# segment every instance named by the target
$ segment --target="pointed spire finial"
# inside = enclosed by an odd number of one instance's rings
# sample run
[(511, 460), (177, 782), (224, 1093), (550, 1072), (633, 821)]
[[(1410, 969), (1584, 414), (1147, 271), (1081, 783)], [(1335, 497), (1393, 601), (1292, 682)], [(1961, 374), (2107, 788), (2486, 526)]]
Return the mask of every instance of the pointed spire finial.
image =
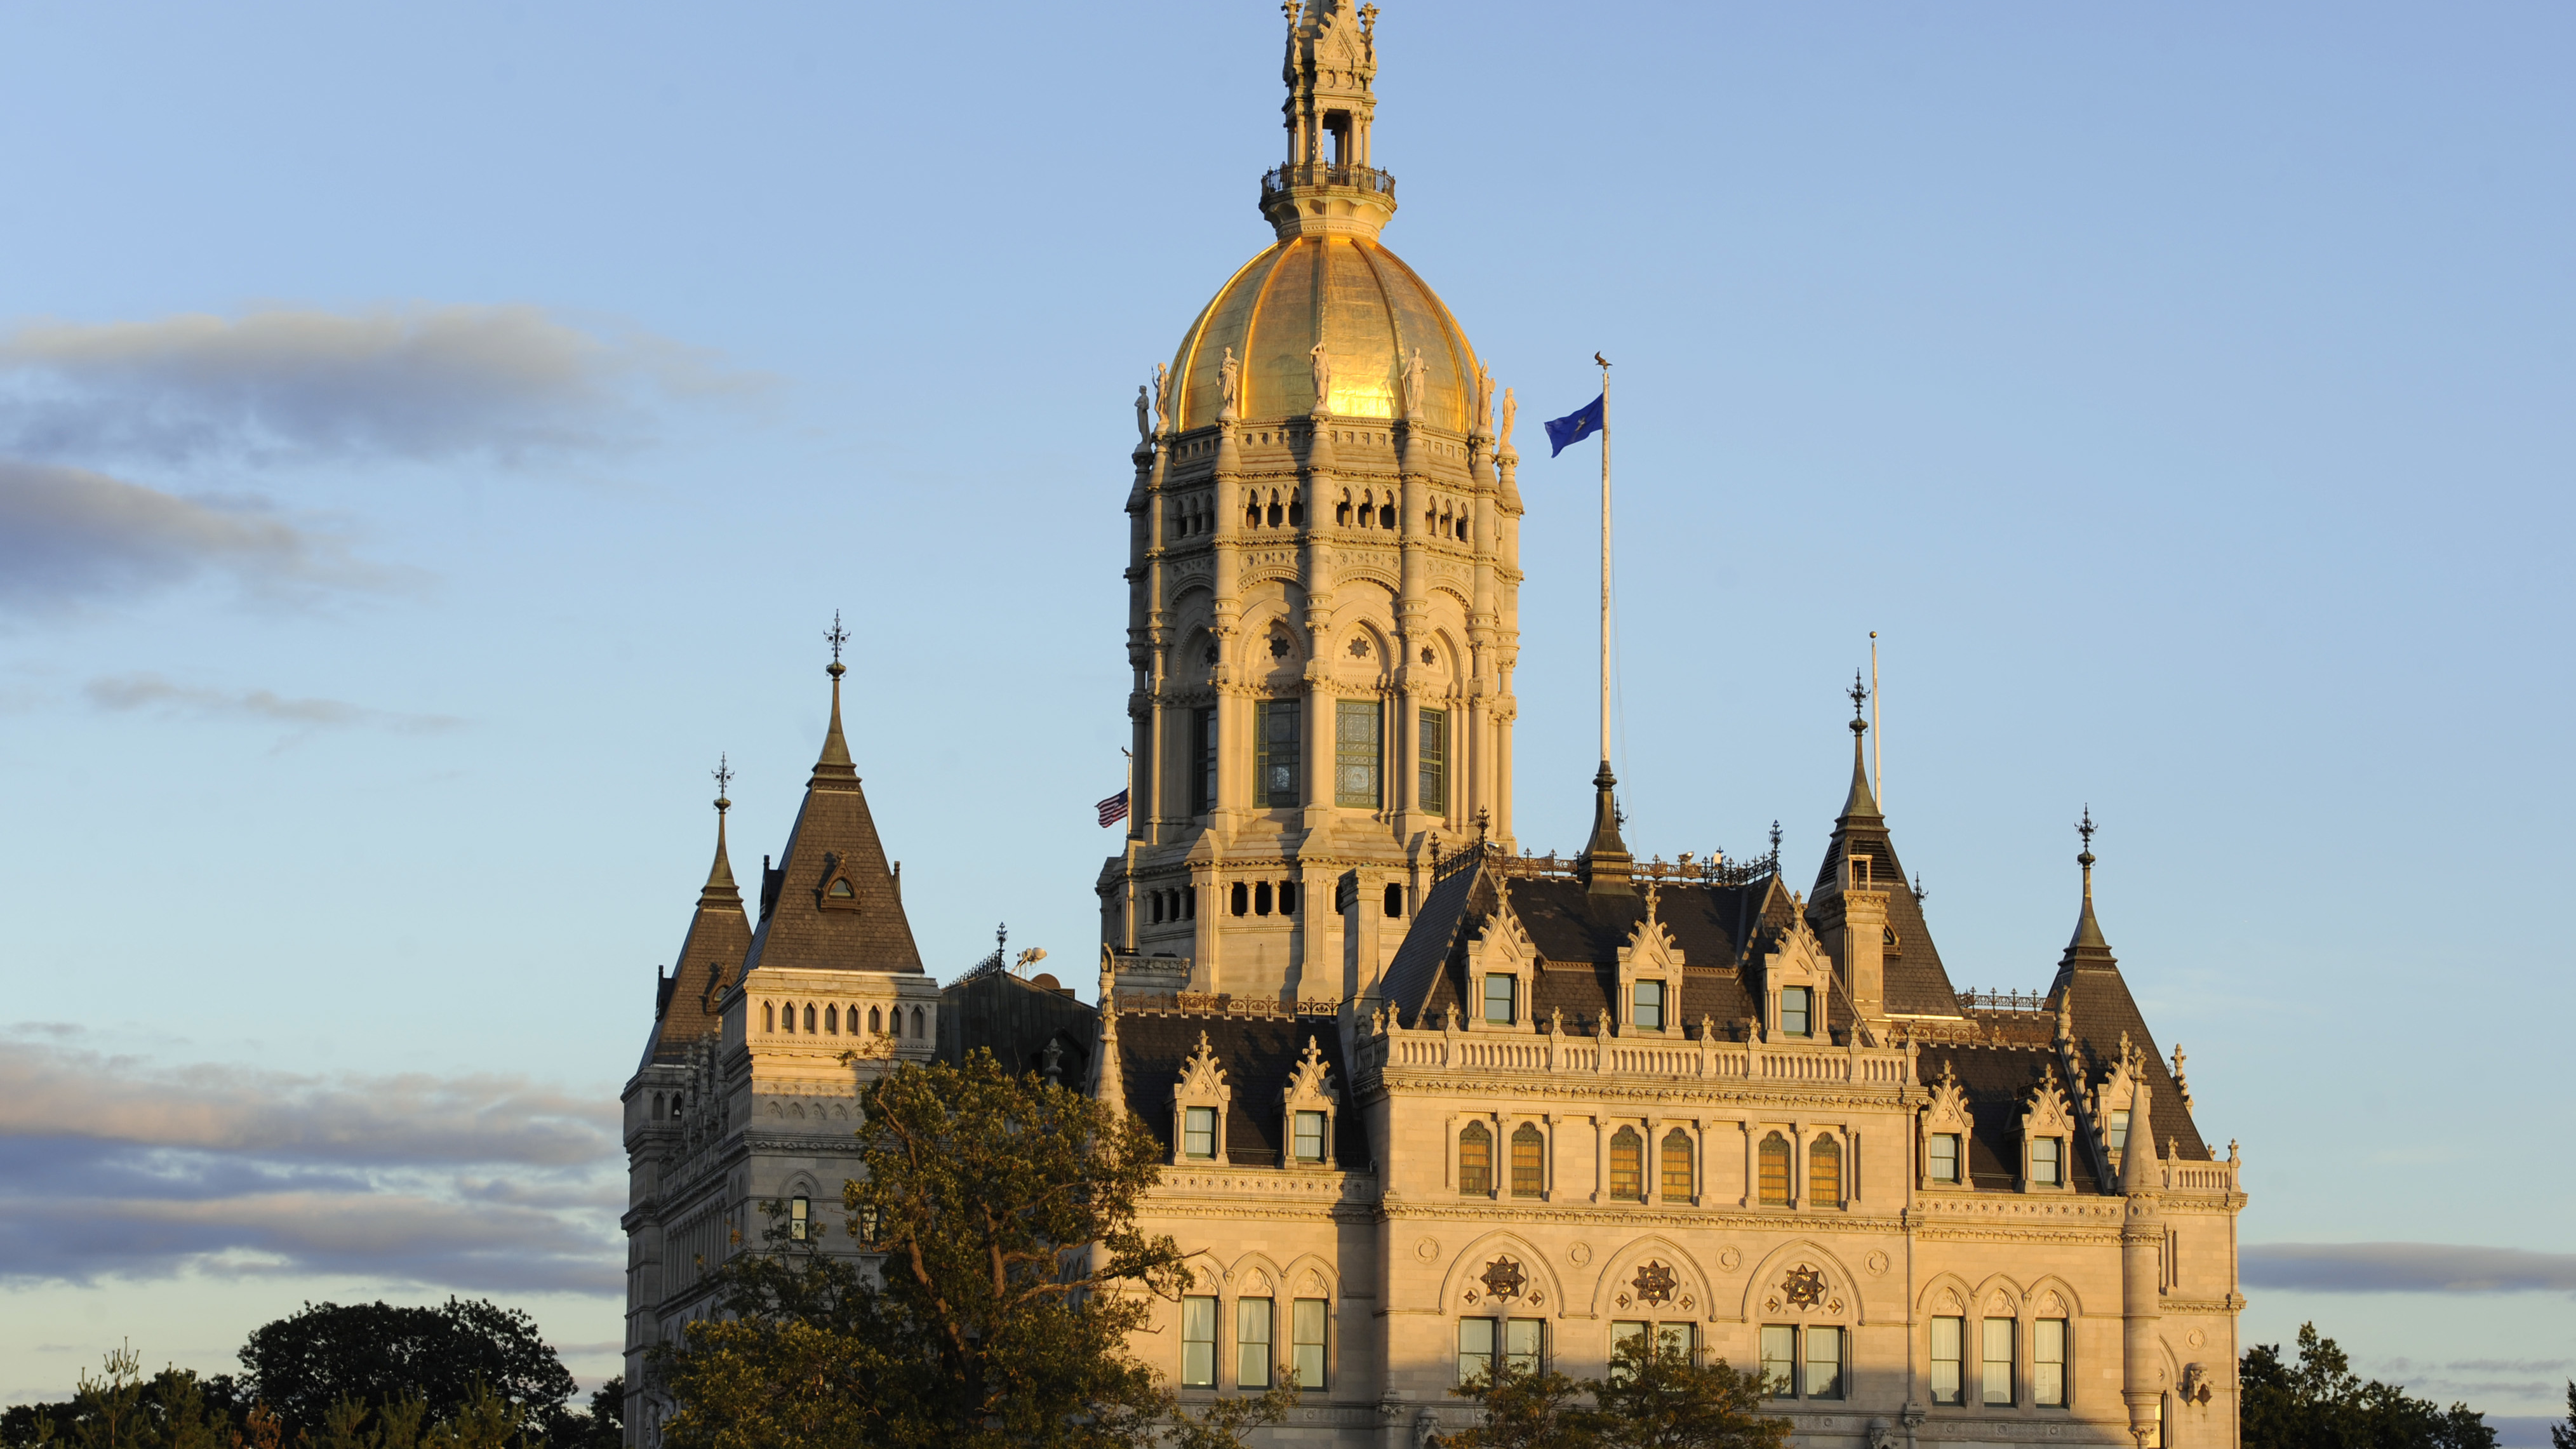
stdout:
[(1863, 706), (1871, 694), (1863, 681), (1862, 671), (1856, 669), (1852, 687), (1844, 693), (1853, 701), (1854, 715), (1850, 727), (1857, 736), (1867, 731), (1868, 725), (1863, 716)]
[(846, 743), (841, 719), (841, 684), (847, 669), (841, 661), (842, 647), (851, 637), (843, 627), (840, 612), (836, 609), (832, 629), (824, 636), (831, 647), (833, 657), (826, 670), (831, 680), (831, 706), (826, 738), (814, 772), (814, 781), (855, 782), (857, 777)]
[(846, 671), (841, 662), (842, 648), (850, 637), (842, 626), (841, 612), (836, 609), (832, 628), (825, 637), (832, 647), (832, 660), (826, 671), (837, 681)]
[(2098, 827), (2090, 819), (2088, 802), (2077, 827), (2083, 848), (2077, 859), (2083, 871), (2083, 886), (2085, 899), (2089, 902), (2092, 895), (2091, 870), (2096, 860), (2090, 850), (2090, 842)]
[(710, 773), (719, 785), (719, 797), (713, 802), (720, 815), (729, 810), (731, 802), (726, 796), (730, 781), (735, 775), (729, 768), (729, 756), (720, 752), (720, 762), (718, 770)]

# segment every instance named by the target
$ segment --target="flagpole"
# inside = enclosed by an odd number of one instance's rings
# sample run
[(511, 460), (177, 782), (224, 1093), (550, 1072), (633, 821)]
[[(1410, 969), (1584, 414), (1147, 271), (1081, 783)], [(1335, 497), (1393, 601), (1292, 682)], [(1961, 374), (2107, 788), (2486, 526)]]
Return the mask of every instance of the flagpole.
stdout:
[(1603, 769), (1608, 769), (1612, 735), (1612, 620), (1611, 609), (1612, 543), (1611, 443), (1609, 402), (1610, 364), (1595, 353), (1602, 370), (1602, 431), (1600, 627), (1600, 753)]
[(1872, 770), (1875, 796), (1883, 816), (1885, 804), (1883, 781), (1883, 752), (1884, 734), (1880, 727), (1881, 691), (1879, 680), (1877, 630), (1870, 632), (1871, 674), (1871, 725), (1873, 761)]

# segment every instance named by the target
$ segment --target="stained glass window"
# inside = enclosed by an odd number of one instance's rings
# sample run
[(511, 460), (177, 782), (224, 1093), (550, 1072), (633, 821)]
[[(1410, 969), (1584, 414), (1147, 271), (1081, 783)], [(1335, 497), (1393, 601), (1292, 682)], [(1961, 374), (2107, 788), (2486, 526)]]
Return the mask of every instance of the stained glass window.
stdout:
[(1610, 1146), (1610, 1195), (1614, 1200), (1644, 1201), (1643, 1140), (1635, 1129), (1623, 1126), (1612, 1138)]
[(1492, 1190), (1492, 1137), (1487, 1127), (1481, 1122), (1470, 1122), (1461, 1131), (1459, 1137), (1459, 1187), (1462, 1195), (1489, 1196)]
[(1664, 1202), (1686, 1202), (1693, 1196), (1693, 1150), (1691, 1142), (1684, 1130), (1676, 1128), (1668, 1132), (1662, 1141), (1660, 1157), (1660, 1195)]
[(1759, 1148), (1759, 1201), (1766, 1205), (1786, 1205), (1789, 1197), (1791, 1151), (1788, 1142), (1776, 1131), (1764, 1138)]
[(1380, 806), (1381, 732), (1382, 705), (1374, 699), (1336, 701), (1335, 769), (1336, 804), (1340, 807), (1374, 809)]
[(1545, 1145), (1543, 1132), (1536, 1124), (1525, 1122), (1515, 1130), (1511, 1139), (1511, 1184), (1514, 1197), (1535, 1198), (1543, 1196), (1545, 1189)]
[(1820, 1135), (1811, 1143), (1808, 1154), (1810, 1173), (1809, 1202), (1812, 1207), (1837, 1206), (1841, 1200), (1841, 1151), (1838, 1141), (1830, 1135)]

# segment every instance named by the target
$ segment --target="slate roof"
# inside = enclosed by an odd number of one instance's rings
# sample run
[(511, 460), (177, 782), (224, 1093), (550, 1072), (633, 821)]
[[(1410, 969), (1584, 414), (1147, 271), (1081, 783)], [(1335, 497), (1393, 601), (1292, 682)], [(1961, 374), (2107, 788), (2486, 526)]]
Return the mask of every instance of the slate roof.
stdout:
[(716, 849), (710, 872), (688, 926), (672, 974), (658, 981), (655, 1023), (640, 1065), (682, 1061), (690, 1043), (720, 1028), (720, 985), (738, 984), (753, 935), (728, 860), (723, 816), (720, 812)]
[(1044, 1072), (1046, 1046), (1052, 1041), (1059, 1049), (1056, 1080), (1077, 1089), (1087, 1081), (1090, 1059), (1097, 1045), (1097, 1009), (1059, 989), (1052, 974), (1026, 980), (1003, 971), (990, 971), (955, 982), (943, 990), (936, 1045), (939, 1058), (956, 1064), (977, 1049), (989, 1050), (1001, 1064), (1020, 1072)]
[[(832, 710), (826, 739), (786, 846), (774, 867), (764, 864), (760, 920), (752, 939), (746, 971), (774, 967), (922, 974), (924, 969), (885, 853), (846, 746), (841, 725), (838, 664), (834, 665)], [(848, 897), (833, 896), (834, 883), (846, 881)]]
[(2159, 1157), (2171, 1141), (2184, 1160), (2207, 1160), (2211, 1154), (2172, 1078), (2170, 1064), (2155, 1041), (2100, 930), (2093, 911), (2087, 851), (2087, 883), (2077, 925), (2049, 991), (2050, 1005), (2071, 992), (2072, 1031), (2096, 1079), (2117, 1063), (2123, 1033), (2141, 1055), (2141, 1078), (2150, 1088), (2149, 1117)]
[[(1966, 1096), (1972, 1125), (1968, 1143), (1969, 1185), (1979, 1189), (2017, 1191), (2020, 1186), (2020, 1126), (2030, 1092), (2058, 1060), (2053, 1044), (2053, 1018), (2037, 1017), (2031, 1021), (2042, 1025), (2038, 1040), (1992, 1045), (1925, 1046), (1919, 1058), (1923, 1081), (1938, 1082), (1946, 1069), (1954, 1073)], [(2078, 1193), (2097, 1194), (2116, 1189), (2102, 1180), (2090, 1151), (2078, 1143), (2067, 1153), (2070, 1183)], [(2062, 1091), (2068, 1087), (2061, 1072), (2057, 1080)]]
[(1308, 1039), (1316, 1042), (1330, 1069), (1329, 1085), (1337, 1095), (1335, 1161), (1342, 1170), (1368, 1171), (1375, 1161), (1361, 1112), (1352, 1108), (1350, 1081), (1336, 1021), (1326, 1017), (1242, 1017), (1144, 1011), (1120, 1013), (1117, 1019), (1124, 1096), (1129, 1109), (1144, 1119), (1168, 1146), (1174, 1137), (1172, 1093), (1204, 1033), (1231, 1090), (1226, 1132), (1228, 1162), (1236, 1166), (1276, 1166), (1281, 1158), (1285, 1090)]
[[(1811, 890), (1810, 902), (1825, 894), (1838, 879), (1843, 859), (1854, 854), (1870, 856), (1873, 883), (1888, 893), (1888, 924), (1898, 942), (1884, 954), (1883, 982), (1888, 1012), (1899, 1015), (1957, 1016), (1957, 992), (1948, 977), (1918, 901), (1913, 893), (1859, 759), (1860, 737), (1855, 735), (1855, 776)], [(1819, 913), (1811, 910), (1811, 921), (1821, 920)]]

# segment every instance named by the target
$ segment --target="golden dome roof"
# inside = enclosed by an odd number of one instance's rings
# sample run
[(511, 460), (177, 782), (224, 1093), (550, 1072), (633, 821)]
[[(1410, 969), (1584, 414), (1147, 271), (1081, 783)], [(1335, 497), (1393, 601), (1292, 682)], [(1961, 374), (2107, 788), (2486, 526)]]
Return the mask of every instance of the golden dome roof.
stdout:
[(1322, 339), (1330, 362), (1330, 413), (1339, 418), (1391, 419), (1397, 417), (1403, 359), (1419, 348), (1425, 364), (1422, 424), (1462, 435), (1470, 432), (1477, 363), (1473, 349), (1444, 303), (1408, 266), (1373, 238), (1348, 235), (1296, 235), (1285, 238), (1241, 267), (1212, 300), (1182, 340), (1172, 368), (1180, 389), (1172, 424), (1183, 431), (1214, 425), (1222, 403), (1219, 369), (1229, 347), (1241, 366), (1240, 421), (1278, 421), (1309, 416), (1316, 402), (1310, 350)]

